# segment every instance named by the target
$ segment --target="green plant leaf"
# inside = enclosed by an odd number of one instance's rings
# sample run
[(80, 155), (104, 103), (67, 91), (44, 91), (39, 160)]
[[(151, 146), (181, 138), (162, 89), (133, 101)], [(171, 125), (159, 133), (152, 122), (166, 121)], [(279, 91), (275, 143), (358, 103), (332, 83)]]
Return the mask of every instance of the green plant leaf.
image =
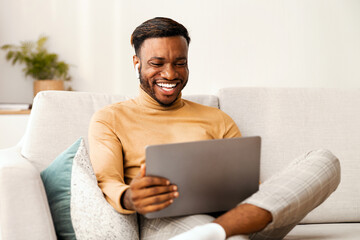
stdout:
[(46, 36), (40, 36), (38, 40), (37, 41), (37, 51), (41, 51), (44, 50), (44, 46), (48, 39), (48, 37)]
[(6, 60), (9, 61), (11, 60), (14, 55), (14, 52), (12, 51), (8, 51), (8, 53), (6, 55)]
[(12, 61), (12, 65), (14, 65), (20, 58), (21, 53), (20, 52), (16, 52), (14, 56)]
[(7, 44), (2, 46), (1, 49), (7, 51), (6, 58), (9, 62), (10, 60), (13, 65), (18, 62), (24, 64), (23, 72), (25, 73), (25, 76), (30, 76), (36, 79), (42, 80), (43, 79), (52, 79), (57, 78), (67, 80), (71, 79), (69, 75), (68, 77), (69, 65), (62, 61), (58, 61), (58, 55), (54, 53), (49, 53), (45, 47), (45, 43), (47, 42), (48, 38), (47, 36), (40, 36), (36, 42), (30, 41), (21, 41), (19, 45), (15, 45)]
[(28, 56), (32, 51), (34, 47), (34, 43), (30, 41), (23, 41), (20, 46), (22, 54), (25, 56)]
[(15, 45), (8, 44), (6, 44), (2, 46), (1, 47), (2, 50), (7, 50), (15, 47), (13, 46)]

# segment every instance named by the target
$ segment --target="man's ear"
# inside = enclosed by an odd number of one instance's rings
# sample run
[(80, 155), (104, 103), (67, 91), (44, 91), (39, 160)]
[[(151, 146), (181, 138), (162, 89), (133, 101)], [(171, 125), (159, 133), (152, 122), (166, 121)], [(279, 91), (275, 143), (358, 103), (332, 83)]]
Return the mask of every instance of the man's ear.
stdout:
[(135, 54), (133, 57), (133, 63), (134, 65), (136, 78), (139, 79), (140, 77), (140, 60)]
[[(133, 64), (134, 68), (138, 65), (139, 67), (140, 63), (140, 58), (136, 55), (134, 55), (133, 58)], [(140, 69), (135, 69), (137, 71)]]

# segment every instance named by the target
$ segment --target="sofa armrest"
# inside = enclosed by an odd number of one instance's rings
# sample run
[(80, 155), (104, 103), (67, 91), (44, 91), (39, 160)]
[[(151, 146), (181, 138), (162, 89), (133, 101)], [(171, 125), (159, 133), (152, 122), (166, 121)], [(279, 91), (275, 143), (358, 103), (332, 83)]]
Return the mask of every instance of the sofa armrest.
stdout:
[(0, 239), (45, 239), (56, 239), (55, 232), (43, 184), (39, 172), (31, 163), (21, 156), (19, 147), (0, 150)]

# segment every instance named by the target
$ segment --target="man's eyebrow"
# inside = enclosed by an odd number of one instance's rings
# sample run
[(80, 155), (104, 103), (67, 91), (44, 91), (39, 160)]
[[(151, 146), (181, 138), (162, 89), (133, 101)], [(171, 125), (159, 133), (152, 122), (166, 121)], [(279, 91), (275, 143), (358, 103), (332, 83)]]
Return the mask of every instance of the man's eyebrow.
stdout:
[(180, 57), (176, 58), (177, 62), (179, 60), (187, 60), (187, 57)]
[(151, 57), (150, 60), (165, 60), (165, 58), (159, 57)]
[[(148, 60), (165, 60), (165, 58), (161, 57), (152, 57)], [(187, 57), (179, 57), (175, 59), (176, 61), (181, 60), (187, 60)]]

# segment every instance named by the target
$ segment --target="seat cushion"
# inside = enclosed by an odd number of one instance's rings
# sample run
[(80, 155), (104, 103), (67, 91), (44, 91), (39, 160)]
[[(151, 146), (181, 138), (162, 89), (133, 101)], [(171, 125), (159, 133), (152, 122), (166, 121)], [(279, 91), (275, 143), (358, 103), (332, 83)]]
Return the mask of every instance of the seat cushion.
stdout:
[(340, 223), (336, 224), (312, 224), (298, 225), (283, 239), (288, 240), (332, 240), (330, 239), (339, 240), (355, 240), (359, 239), (360, 233), (360, 223)]

